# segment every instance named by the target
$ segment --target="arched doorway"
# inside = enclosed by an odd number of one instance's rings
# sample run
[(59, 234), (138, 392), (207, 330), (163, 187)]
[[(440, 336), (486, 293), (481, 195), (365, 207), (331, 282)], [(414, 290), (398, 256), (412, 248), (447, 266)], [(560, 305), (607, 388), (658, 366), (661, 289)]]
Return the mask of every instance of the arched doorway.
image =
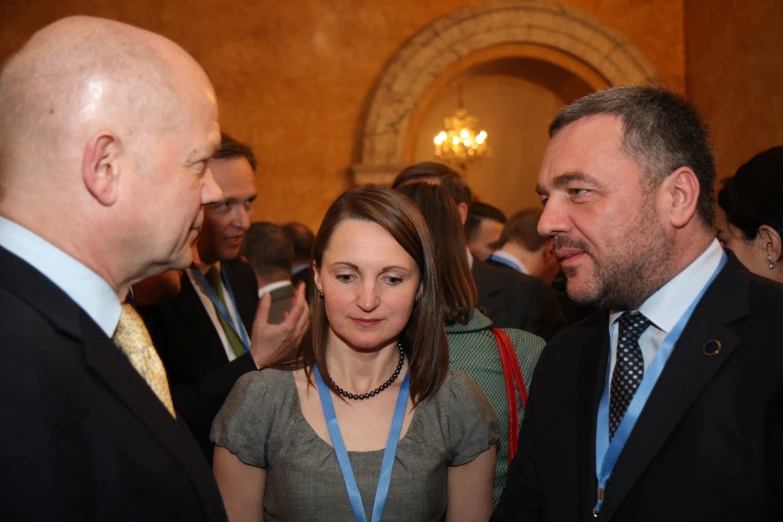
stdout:
[(507, 0), (471, 6), (440, 18), (413, 38), (388, 66), (371, 98), (361, 137), (360, 161), (351, 168), (355, 184), (373, 183), (386, 184), (408, 163), (416, 157), (416, 141), (426, 123), (428, 110), (435, 101), (443, 99), (456, 84), (482, 77), (504, 75), (521, 82), (538, 83), (565, 100), (577, 93), (614, 85), (659, 83), (658, 74), (646, 58), (619, 33), (600, 21), (574, 8), (546, 1)]

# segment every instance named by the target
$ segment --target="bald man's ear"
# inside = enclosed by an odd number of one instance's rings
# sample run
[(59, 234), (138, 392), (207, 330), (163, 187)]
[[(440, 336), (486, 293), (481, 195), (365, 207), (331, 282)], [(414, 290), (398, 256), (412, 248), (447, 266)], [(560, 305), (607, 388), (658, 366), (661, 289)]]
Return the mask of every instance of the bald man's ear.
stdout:
[(690, 168), (682, 167), (673, 172), (663, 183), (664, 193), (669, 196), (669, 220), (672, 226), (676, 228), (682, 228), (690, 222), (696, 212), (700, 191), (700, 183), (695, 173)]
[(98, 202), (105, 206), (112, 206), (117, 201), (119, 178), (120, 148), (119, 139), (111, 133), (99, 133), (92, 137), (86, 146), (83, 155), (82, 172), (83, 180), (87, 189)]
[(457, 205), (457, 207), (462, 225), (464, 226), (467, 220), (469, 209), (468, 204), (463, 202)]

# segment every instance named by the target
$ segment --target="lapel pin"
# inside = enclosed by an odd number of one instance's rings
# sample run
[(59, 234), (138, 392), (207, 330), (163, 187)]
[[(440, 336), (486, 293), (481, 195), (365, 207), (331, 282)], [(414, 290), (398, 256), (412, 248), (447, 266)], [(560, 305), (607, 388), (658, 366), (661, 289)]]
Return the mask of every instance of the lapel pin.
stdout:
[(710, 340), (705, 343), (703, 347), (703, 353), (708, 356), (712, 356), (717, 355), (720, 351), (722, 346), (720, 342), (716, 340)]

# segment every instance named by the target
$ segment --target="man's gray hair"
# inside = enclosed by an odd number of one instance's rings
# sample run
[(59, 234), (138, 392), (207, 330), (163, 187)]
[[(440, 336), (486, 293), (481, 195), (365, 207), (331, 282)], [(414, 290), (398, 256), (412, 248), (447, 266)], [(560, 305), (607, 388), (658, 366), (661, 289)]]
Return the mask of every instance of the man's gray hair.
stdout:
[(695, 108), (682, 97), (664, 88), (649, 86), (626, 86), (599, 91), (579, 99), (561, 110), (550, 125), (549, 134), (553, 136), (564, 127), (585, 117), (596, 115), (612, 115), (620, 117), (623, 123), (623, 134), (622, 150), (638, 164), (646, 176), (645, 186), (650, 190), (660, 185), (666, 177), (678, 168), (687, 167), (693, 170), (700, 184), (700, 192), (697, 207), (697, 213), (708, 228), (715, 228), (714, 185), (716, 174), (714, 152), (710, 144), (708, 128)]

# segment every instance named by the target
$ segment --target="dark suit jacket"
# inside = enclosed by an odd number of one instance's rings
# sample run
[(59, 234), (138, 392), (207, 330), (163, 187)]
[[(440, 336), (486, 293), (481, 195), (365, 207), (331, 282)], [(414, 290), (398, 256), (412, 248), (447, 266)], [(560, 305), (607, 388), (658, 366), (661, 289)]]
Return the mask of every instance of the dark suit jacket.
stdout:
[[(212, 445), (209, 441), (209, 431), (213, 420), (236, 381), (242, 375), (257, 368), (250, 354), (246, 354), (229, 363), (220, 337), (188, 276), (184, 274), (182, 278), (182, 289), (176, 297), (163, 300), (153, 305), (139, 309), (166, 369), (172, 388), (172, 398), (176, 408), (180, 411), (204, 450), (207, 458), (211, 464)], [(250, 266), (241, 260), (220, 263), (226, 272), (235, 297), (238, 312), (250, 336), (252, 332), (252, 325), (258, 303), (256, 278)]]
[[(731, 254), (729, 262), (703, 296), (673, 351), (630, 436), (610, 479), (599, 519), (622, 522), (767, 521), (783, 518), (783, 361), (781, 313), (783, 286), (749, 274)], [(595, 442), (597, 408), (604, 388), (609, 351), (608, 313), (603, 310), (572, 327), (549, 343), (538, 365), (519, 442), (519, 452), (510, 469), (508, 483), (492, 521), (591, 521), (596, 497)], [(717, 355), (707, 356), (702, 349), (709, 340), (718, 340), (723, 346)]]
[(556, 293), (540, 279), (505, 268), (493, 266), (474, 258), (472, 269), (472, 274), (478, 290), (478, 307), (482, 313), (491, 319), (496, 328), (515, 328), (527, 331), (549, 340), (566, 327), (566, 322), (560, 307)]
[[(562, 313), (567, 325), (570, 325), (590, 315), (596, 311), (594, 307), (578, 305), (569, 298), (566, 292), (566, 282), (564, 276), (560, 279), (556, 279), (550, 286), (554, 291)], [(485, 262), (489, 265), (518, 273), (522, 273), (515, 268), (494, 259), (490, 256)]]
[(74, 301), (29, 264), (0, 247), (0, 409), (3, 427), (0, 434), (0, 520), (227, 521), (214, 479), (196, 443), (183, 424), (173, 419), (152, 391), (110, 339)]

